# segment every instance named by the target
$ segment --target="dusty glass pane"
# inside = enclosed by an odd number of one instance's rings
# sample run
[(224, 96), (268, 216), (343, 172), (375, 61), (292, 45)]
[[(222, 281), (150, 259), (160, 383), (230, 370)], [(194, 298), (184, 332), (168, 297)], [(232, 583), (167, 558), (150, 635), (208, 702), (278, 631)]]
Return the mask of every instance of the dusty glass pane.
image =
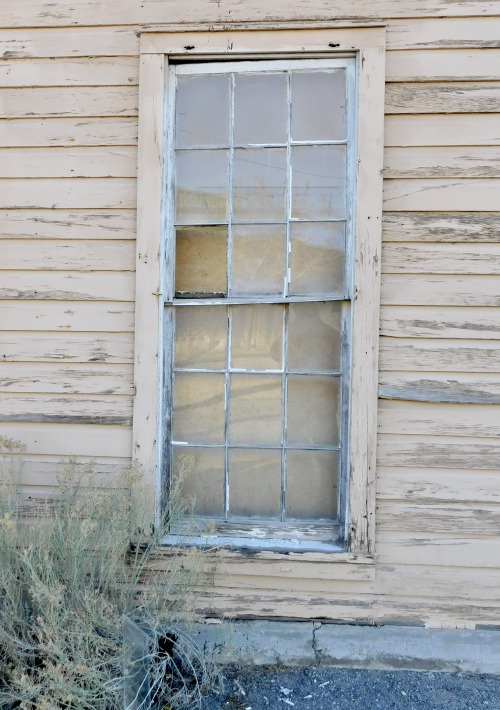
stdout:
[(235, 295), (256, 294), (282, 294), (284, 287), (285, 257), (285, 227), (280, 225), (259, 225), (234, 225), (233, 230), (233, 261), (231, 294)]
[(232, 307), (232, 328), (231, 363), (232, 368), (256, 370), (282, 369), (282, 341), (283, 319), (283, 307), (279, 305), (265, 305), (245, 305)]
[(243, 74), (235, 76), (235, 100), (234, 109), (235, 119), (234, 138), (235, 144), (254, 144), (287, 143), (287, 100), (286, 77), (285, 73), (273, 74), (266, 74)]
[(339, 455), (337, 451), (305, 451), (288, 449), (286, 453), (286, 483), (285, 506), (286, 516), (290, 518), (313, 520), (322, 519), (334, 520), (337, 516), (337, 495)]
[(346, 160), (345, 145), (329, 146), (298, 146), (292, 147), (291, 163), (292, 167), (292, 218), (322, 220), (320, 219), (345, 218)]
[(340, 377), (324, 375), (288, 375), (287, 435), (288, 445), (307, 446), (330, 446), (339, 444), (339, 391)]
[(223, 448), (179, 447), (173, 446), (173, 484), (179, 486), (180, 495), (197, 515), (222, 517), (224, 513), (224, 498), (225, 480), (224, 476), (225, 452)]
[(225, 404), (225, 374), (212, 374), (183, 372), (174, 374), (173, 401), (173, 442), (182, 442), (196, 444), (224, 444)]
[(288, 318), (288, 370), (340, 370), (341, 330), (341, 307), (339, 303), (331, 302), (313, 302), (309, 303), (290, 303)]
[(175, 340), (175, 366), (185, 368), (226, 369), (226, 352), (228, 315), (225, 307), (195, 307), (188, 306), (176, 309)]
[(228, 150), (205, 150), (203, 151), (182, 151), (176, 153), (176, 221), (180, 224), (196, 224), (225, 222), (227, 218), (228, 168)]
[(297, 141), (336, 140), (346, 140), (346, 99), (345, 70), (339, 69), (333, 71), (293, 72), (291, 81), (292, 91), (292, 105), (291, 128), (292, 140)]
[(176, 111), (176, 148), (193, 148), (203, 146), (229, 146), (229, 126), (229, 76), (225, 75), (205, 76), (190, 76), (178, 77)]
[(229, 490), (229, 512), (231, 516), (279, 518), (280, 514), (281, 480), (281, 450), (258, 450), (230, 449), (229, 454)]
[(344, 289), (345, 243), (345, 227), (343, 222), (295, 222), (290, 225), (290, 295), (312, 294), (319, 295), (323, 294), (342, 293)]
[(287, 171), (286, 164), (286, 149), (276, 148), (269, 149), (235, 149), (234, 154), (233, 204), (233, 216), (236, 221), (260, 222), (271, 221), (281, 221), (285, 220)]
[(176, 230), (175, 290), (177, 295), (196, 294), (227, 294), (227, 227), (183, 227)]
[(229, 425), (229, 441), (230, 445), (245, 444), (279, 445), (281, 441), (281, 375), (232, 374), (230, 390), (231, 395)]

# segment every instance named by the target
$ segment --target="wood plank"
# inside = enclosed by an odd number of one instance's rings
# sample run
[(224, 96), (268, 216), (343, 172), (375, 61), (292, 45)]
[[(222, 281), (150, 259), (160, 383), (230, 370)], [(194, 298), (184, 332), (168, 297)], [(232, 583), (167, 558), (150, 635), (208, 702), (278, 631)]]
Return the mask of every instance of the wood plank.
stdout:
[(388, 49), (408, 49), (475, 48), (500, 47), (500, 17), (473, 17), (461, 18), (442, 17), (438, 18), (393, 20), (388, 23), (387, 32)]
[[(379, 404), (378, 419), (378, 431), (387, 434), (396, 434), (449, 436), (486, 437), (500, 438), (500, 405), (452, 404), (440, 404), (417, 401), (399, 401), (381, 400)], [(498, 389), (500, 383), (494, 382)]]
[(456, 373), (451, 374), (431, 373), (423, 373), (415, 374), (383, 371), (379, 379), (379, 396), (383, 399), (392, 399), (416, 402), (448, 402), (460, 404), (500, 404), (500, 374)]
[(0, 210), (0, 238), (31, 239), (86, 239), (104, 240), (109, 239), (135, 239), (136, 229), (136, 210), (66, 210), (40, 209), (38, 210)]
[(394, 337), (426, 337), (442, 339), (453, 338), (463, 338), (495, 340), (500, 339), (500, 321), (497, 310), (486, 307), (468, 307), (464, 308), (454, 307), (449, 308), (396, 306), (383, 306), (381, 310), (381, 317), (380, 326), (382, 335)]
[(397, 500), (418, 503), (441, 503), (445, 502), (469, 505), (475, 503), (500, 504), (500, 475), (498, 470), (489, 472), (458, 469), (449, 470), (438, 468), (399, 468), (379, 467), (377, 474), (377, 495), (380, 500)]
[(384, 370), (449, 372), (500, 372), (500, 349), (495, 341), (465, 340), (442, 341), (422, 338), (398, 339), (382, 337), (380, 341), (380, 370)]
[(0, 117), (7, 118), (28, 118), (36, 116), (42, 117), (91, 116), (136, 116), (138, 109), (137, 105), (138, 99), (137, 87), (121, 87), (107, 86), (105, 87), (64, 87), (0, 89)]
[(2, 400), (2, 410), (0, 414), (0, 421), (5, 422), (56, 423), (119, 425), (132, 425), (132, 402), (130, 397), (114, 397), (93, 395), (94, 397), (42, 395), (38, 393), (34, 395), (3, 395)]
[(62, 240), (11, 240), (5, 239), (0, 242), (2, 253), (2, 270), (52, 270), (65, 272), (70, 271), (110, 271), (114, 272), (125, 271), (133, 272), (135, 268), (135, 246), (132, 240), (121, 241), (117, 240), (74, 240), (67, 243)]
[(377, 542), (377, 559), (382, 565), (401, 564), (449, 567), (484, 568), (497, 568), (500, 554), (500, 542), (496, 539), (478, 539), (467, 537), (444, 537), (430, 533), (425, 535), (416, 535), (412, 533), (405, 533), (381, 532)]
[(59, 456), (83, 456), (93, 458), (101, 457), (122, 458), (131, 458), (131, 428), (126, 426), (65, 424), (50, 424), (6, 422), (2, 424), (2, 434), (25, 443), (27, 455), (33, 454), (45, 456), (51, 456), (55, 454)]
[[(470, 114), (430, 115), (390, 115), (385, 118), (385, 146), (453, 146), (470, 145), (472, 140), (474, 145), (500, 145), (500, 121), (498, 115), (474, 113)], [(442, 206), (438, 211), (445, 211)]]
[(500, 292), (498, 288), (498, 276), (473, 276), (469, 275), (462, 277), (451, 275), (438, 276), (434, 275), (407, 274), (401, 275), (388, 274), (383, 277), (381, 296), (382, 305), (468, 306), (500, 306)]
[(394, 147), (385, 149), (384, 164), (384, 178), (446, 178), (459, 177), (472, 178), (483, 177), (487, 178), (500, 177), (500, 147), (446, 147), (442, 148), (432, 147), (414, 147), (406, 148)]
[(429, 114), (452, 113), (500, 113), (500, 82), (479, 82), (481, 83), (455, 81), (451, 83), (424, 82), (420, 83), (390, 83), (386, 85), (385, 100), (385, 114)]
[(95, 273), (61, 272), (19, 271), (11, 272), (5, 271), (0, 282), (0, 299), (43, 300), (86, 301), (119, 301), (130, 302), (134, 301), (135, 283), (135, 274), (127, 272), (107, 272)]
[(0, 301), (0, 319), (3, 329), (13, 331), (60, 331), (70, 332), (74, 331), (87, 332), (134, 332), (134, 311), (133, 304), (125, 303), (93, 302), (81, 303), (75, 302), (67, 303), (43, 301), (26, 301), (18, 302)]
[(84, 208), (98, 209), (103, 208), (121, 208), (132, 209), (136, 203), (136, 180), (132, 178), (60, 178), (55, 179), (21, 179), (9, 180), (5, 179), (0, 181), (0, 208), (16, 209), (21, 208), (61, 208), (65, 209)]
[(440, 81), (468, 80), (485, 81), (492, 81), (500, 79), (500, 49), (489, 49), (481, 48), (468, 50), (460, 49), (424, 49), (389, 52), (387, 58), (387, 81), (410, 82), (435, 80)]
[(378, 438), (378, 466), (393, 467), (407, 467), (416, 468), (423, 467), (451, 469), (490, 470), (498, 471), (498, 465), (500, 453), (500, 443), (463, 437), (447, 437), (388, 435), (380, 434)]
[(37, 119), (12, 119), (3, 123), (2, 130), (0, 134), (0, 147), (75, 146), (84, 146), (137, 145), (137, 122), (136, 118), (107, 118), (53, 118), (41, 120)]
[(35, 338), (32, 333), (0, 331), (0, 356), (3, 362), (29, 362), (110, 363), (133, 363), (133, 338), (131, 334), (95, 333), (90, 332), (82, 333), (37, 332)]
[(80, 364), (56, 363), (26, 363), (0, 362), (0, 390), (4, 393), (26, 393), (112, 395), (132, 395), (134, 391), (132, 368), (128, 365), (104, 365), (100, 363)]
[[(54, 491), (57, 487), (68, 466), (67, 458), (55, 455), (47, 456), (40, 456), (28, 455), (23, 458), (23, 465), (21, 473), (21, 481), (24, 492), (31, 488), (50, 490)], [(95, 457), (92, 472), (93, 480), (97, 486), (108, 487), (118, 485), (120, 481), (129, 468), (131, 463), (130, 459), (125, 458)], [(89, 461), (76, 456), (70, 466), (77, 476), (83, 476), (83, 482), (85, 483), (84, 469), (89, 466)]]
[(70, 177), (74, 178), (107, 177), (119, 178), (126, 177), (136, 177), (137, 153), (135, 147), (116, 147), (70, 148), (51, 147), (49, 148), (22, 148), (0, 149), (0, 178), (57, 178)]
[(56, 59), (52, 58), (20, 59), (5, 59), (0, 66), (0, 86), (5, 87), (78, 86), (125, 86), (138, 85), (138, 61), (136, 57), (84, 57), (86, 58)]
[(430, 179), (424, 180), (418, 179), (384, 180), (384, 209), (408, 211), (458, 210), (461, 206), (464, 211), (495, 211), (500, 203), (500, 182), (494, 180), (472, 179), (467, 180), (449, 179)]
[(500, 242), (500, 212), (447, 212), (420, 213), (385, 212), (383, 216), (383, 235), (384, 241), (403, 242)]
[[(377, 507), (377, 527), (381, 530), (408, 531), (416, 534), (429, 532), (436, 533), (445, 533), (453, 535), (465, 534), (476, 535), (479, 531), (482, 537), (494, 536), (498, 538), (498, 533), (500, 522), (500, 506), (474, 505), (446, 505), (398, 503), (392, 502), (381, 502)], [(448, 567), (442, 567), (441, 574), (446, 574)]]
[(399, 274), (397, 273), (412, 274), (496, 275), (500, 274), (500, 244), (436, 244), (432, 245), (415, 243), (409, 244), (393, 243), (387, 243), (383, 246), (382, 255), (382, 267), (384, 273)]
[(10, 29), (0, 31), (0, 41), (4, 58), (37, 58), (111, 56), (137, 56), (139, 52), (139, 43), (138, 32), (133, 28), (118, 27), (95, 27), (65, 28), (63, 33), (59, 28), (51, 29), (36, 29), (31, 27), (26, 29)]

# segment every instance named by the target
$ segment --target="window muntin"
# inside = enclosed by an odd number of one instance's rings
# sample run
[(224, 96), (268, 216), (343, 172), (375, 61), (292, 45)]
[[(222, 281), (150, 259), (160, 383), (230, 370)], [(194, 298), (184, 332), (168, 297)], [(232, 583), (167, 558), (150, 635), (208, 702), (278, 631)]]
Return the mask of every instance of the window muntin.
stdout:
[(353, 184), (353, 104), (354, 58), (323, 60), (175, 65), (170, 68), (171, 154), (175, 186), (170, 197), (170, 249), (175, 255), (166, 305), (174, 334), (170, 388), (173, 397), (169, 463), (171, 480), (181, 475), (185, 492), (196, 499), (196, 511), (221, 533), (254, 534), (257, 522), (269, 537), (288, 538), (287, 527), (303, 527), (305, 537), (332, 540), (345, 516), (350, 322), (350, 267)]

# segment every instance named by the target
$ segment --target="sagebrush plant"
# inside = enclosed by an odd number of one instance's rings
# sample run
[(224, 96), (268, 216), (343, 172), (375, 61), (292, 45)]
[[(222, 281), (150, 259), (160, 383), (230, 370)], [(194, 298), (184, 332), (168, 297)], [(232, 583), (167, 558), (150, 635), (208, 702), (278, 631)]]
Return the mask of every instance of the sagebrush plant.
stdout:
[(124, 656), (122, 626), (124, 614), (147, 629), (151, 640), (148, 661), (150, 694), (140, 709), (198, 707), (203, 689), (221, 681), (214, 665), (199, 652), (185, 630), (195, 618), (196, 591), (214, 559), (214, 552), (184, 548), (170, 549), (167, 561), (154, 565), (155, 557), (161, 550), (161, 540), (174, 518), (186, 513), (175, 492), (169, 496), (169, 505), (159, 524), (142, 530), (140, 544), (130, 545), (131, 533), (137, 526), (144, 491), (140, 472), (134, 467), (111, 487), (103, 488), (93, 465), (81, 465), (70, 459), (59, 479), (58, 495), (28, 507), (19, 484), (23, 446), (0, 435), (0, 708), (28, 710), (111, 710), (124, 708)]

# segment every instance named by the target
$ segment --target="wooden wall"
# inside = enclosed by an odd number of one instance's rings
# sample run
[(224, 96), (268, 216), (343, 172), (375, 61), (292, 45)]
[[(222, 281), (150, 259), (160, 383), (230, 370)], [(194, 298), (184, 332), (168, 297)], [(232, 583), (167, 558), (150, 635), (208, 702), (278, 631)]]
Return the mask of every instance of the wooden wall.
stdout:
[(127, 465), (130, 457), (133, 378), (134, 281), (139, 30), (145, 27), (165, 27), (167, 23), (249, 23), (269, 27), (279, 21), (293, 24), (384, 21), (387, 25), (386, 137), (377, 513), (376, 574), (336, 580), (334, 574), (318, 575), (314, 563), (304, 565), (298, 579), (287, 578), (285, 568), (263, 558), (251, 567), (231, 558), (216, 580), (215, 592), (205, 606), (246, 616), (313, 617), (366, 622), (402, 622), (455, 627), (500, 625), (500, 29), (499, 4), (493, 0), (307, 0), (249, 0), (245, 3), (171, 0), (57, 0), (0, 0), (0, 118), (0, 211), (1, 431), (27, 444), (26, 491), (34, 497), (54, 486), (54, 470), (68, 454), (95, 458), (105, 474)]

